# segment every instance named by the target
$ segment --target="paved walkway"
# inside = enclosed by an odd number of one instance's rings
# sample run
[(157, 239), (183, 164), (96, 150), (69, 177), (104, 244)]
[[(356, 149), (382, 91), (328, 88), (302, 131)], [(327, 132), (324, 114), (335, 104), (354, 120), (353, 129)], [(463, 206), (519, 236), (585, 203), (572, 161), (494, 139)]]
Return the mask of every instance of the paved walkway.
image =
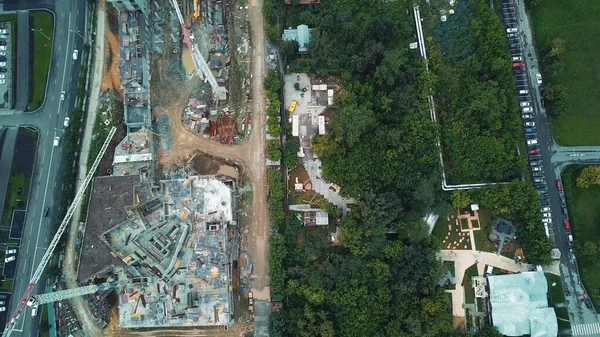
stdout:
[(478, 274), (483, 276), (486, 265), (490, 265), (495, 267), (513, 272), (524, 272), (529, 270), (528, 264), (517, 264), (513, 260), (503, 256), (492, 253), (466, 250), (443, 250), (438, 254), (438, 258), (444, 261), (450, 261), (454, 262), (456, 281), (456, 289), (446, 291), (452, 294), (452, 308), (453, 316), (466, 317), (465, 306), (464, 288), (460, 285), (462, 285), (464, 274), (467, 269), (474, 264), (477, 263)]

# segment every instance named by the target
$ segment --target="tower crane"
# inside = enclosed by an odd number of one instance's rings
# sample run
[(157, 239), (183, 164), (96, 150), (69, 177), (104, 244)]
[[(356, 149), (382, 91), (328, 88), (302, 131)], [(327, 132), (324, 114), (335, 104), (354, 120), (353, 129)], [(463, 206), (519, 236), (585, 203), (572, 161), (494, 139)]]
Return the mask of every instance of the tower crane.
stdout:
[(222, 100), (226, 99), (226, 89), (218, 85), (215, 78), (212, 74), (206, 62), (196, 46), (192, 43), (193, 39), (193, 35), (190, 35), (185, 25), (184, 19), (180, 11), (179, 6), (177, 0), (171, 0), (171, 3), (175, 9), (178, 18), (181, 26), (184, 37), (184, 40), (187, 46), (190, 51), (194, 64), (196, 71), (204, 74), (208, 80), (212, 88), (213, 92), (213, 97), (218, 100)]
[[(47, 265), (61, 237), (68, 225), (76, 208), (79, 204), (84, 196), (86, 190), (94, 175), (94, 174), (116, 131), (116, 127), (112, 127), (100, 150), (98, 155), (78, 191), (67, 212), (39, 264), (31, 278), (29, 284), (20, 300), (18, 305), (14, 312), (1, 337), (8, 337), (13, 331), (20, 314), (24, 306), (29, 302), (33, 304), (32, 298), (34, 289), (41, 277), (43, 272)], [(82, 289), (77, 287), (75, 290)]]

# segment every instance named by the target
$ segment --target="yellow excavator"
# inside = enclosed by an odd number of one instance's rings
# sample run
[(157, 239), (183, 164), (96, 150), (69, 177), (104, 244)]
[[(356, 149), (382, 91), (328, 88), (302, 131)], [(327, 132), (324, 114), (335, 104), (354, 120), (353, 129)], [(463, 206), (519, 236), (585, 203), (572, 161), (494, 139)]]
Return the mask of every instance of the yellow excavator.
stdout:
[(198, 20), (200, 16), (199, 12), (199, 9), (198, 0), (194, 0), (194, 19)]

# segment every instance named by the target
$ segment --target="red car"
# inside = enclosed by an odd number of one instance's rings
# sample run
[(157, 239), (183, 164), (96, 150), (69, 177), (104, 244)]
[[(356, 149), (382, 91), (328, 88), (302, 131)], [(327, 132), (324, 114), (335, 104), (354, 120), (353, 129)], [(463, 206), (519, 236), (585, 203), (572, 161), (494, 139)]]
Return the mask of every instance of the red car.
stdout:
[(564, 219), (564, 226), (566, 230), (570, 230), (570, 224), (569, 219)]
[(556, 182), (556, 184), (558, 191), (563, 191), (563, 188), (562, 183), (560, 179), (557, 179)]
[(524, 66), (525, 65), (521, 62), (514, 62), (513, 64), (513, 68), (523, 68)]
[(533, 149), (529, 151), (529, 153), (530, 155), (534, 155), (539, 153), (539, 149)]

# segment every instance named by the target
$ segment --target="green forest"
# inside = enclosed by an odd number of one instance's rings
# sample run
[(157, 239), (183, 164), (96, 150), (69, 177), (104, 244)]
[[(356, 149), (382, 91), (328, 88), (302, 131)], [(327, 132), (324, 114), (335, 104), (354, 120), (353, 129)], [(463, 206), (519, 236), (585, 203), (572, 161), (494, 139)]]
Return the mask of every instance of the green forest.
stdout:
[[(270, 236), (270, 255), (271, 299), (282, 303), (283, 310), (272, 314), (269, 328), (270, 336), (308, 337), (421, 336), (441, 337), (467, 336), (452, 329), (449, 298), (438, 284), (444, 270), (436, 255), (440, 248), (438, 240), (429, 234), (421, 216), (432, 210), (450, 209), (449, 195), (440, 193), (441, 171), (436, 145), (438, 127), (431, 121), (427, 100), (431, 88), (440, 88), (440, 79), (429, 75), (418, 51), (408, 47), (415, 39), (414, 22), (410, 3), (401, 1), (391, 2), (368, 0), (332, 0), (313, 5), (284, 5), (283, 0), (266, 0), (263, 10), (267, 23), (267, 37), (280, 45), (280, 51), (289, 66), (288, 73), (309, 72), (338, 81), (343, 88), (334, 98), (334, 106), (329, 108), (331, 133), (313, 138), (313, 150), (321, 160), (324, 177), (340, 185), (343, 193), (360, 200), (339, 223), (342, 233), (339, 246), (331, 246), (326, 231), (304, 227), (294, 214), (289, 214), (287, 227), (276, 208), (280, 207), (282, 196), (277, 181), (282, 174), (278, 172), (270, 175), (272, 213), (276, 219), (272, 224), (277, 232)], [(469, 98), (478, 97), (477, 82), (492, 102), (504, 98), (504, 112), (500, 106), (488, 122), (502, 124), (493, 133), (484, 118), (480, 117), (480, 136), (488, 143), (497, 136), (504, 152), (501, 159), (485, 158), (478, 164), (468, 163), (452, 172), (459, 180), (472, 179), (465, 172), (473, 165), (487, 165), (476, 168), (495, 180), (514, 177), (520, 165), (510, 146), (516, 147), (516, 100), (503, 90), (511, 79), (504, 77), (493, 92), (494, 74), (471, 73), (457, 66), (456, 73), (474, 82)], [(297, 44), (277, 41), (282, 33), (277, 27), (294, 27), (306, 23), (312, 30), (308, 55), (296, 55)], [(519, 183), (510, 189), (520, 194), (519, 203), (493, 211), (498, 215), (509, 211), (525, 211), (538, 217), (539, 202), (532, 187)], [(504, 190), (481, 191), (467, 197), (483, 199), (485, 204), (495, 205), (494, 193)], [(501, 62), (497, 74), (510, 77), (510, 63)], [(468, 62), (480, 63), (481, 70), (490, 61), (481, 54)], [(481, 337), (501, 336), (491, 327), (479, 333)], [(483, 30), (474, 39), (486, 40)], [(460, 116), (467, 119), (467, 113), (476, 114), (476, 108)]]
[(434, 93), (440, 128), (446, 173), (450, 184), (488, 182), (505, 182), (519, 177), (526, 164), (525, 159), (518, 156), (516, 143), (520, 141), (520, 119), (510, 56), (504, 30), (498, 16), (488, 6), (488, 2), (473, 0), (459, 4), (454, 15), (450, 16), (446, 22), (440, 22), (433, 30), (433, 37), (429, 46), (429, 64), (433, 73)]

